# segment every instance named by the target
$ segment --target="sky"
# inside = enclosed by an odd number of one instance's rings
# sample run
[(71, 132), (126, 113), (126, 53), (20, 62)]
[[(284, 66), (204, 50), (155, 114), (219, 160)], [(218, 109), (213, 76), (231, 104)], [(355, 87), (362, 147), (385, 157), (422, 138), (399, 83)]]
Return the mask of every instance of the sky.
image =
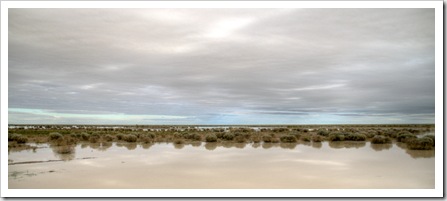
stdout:
[(319, 9), (313, 8), (217, 9), (40, 9), (10, 8), (8, 26), (9, 45), (8, 90), (8, 124), (226, 124), (380, 124), (435, 123), (435, 24), (434, 9), (427, 8), (403, 9), (364, 8), (338, 9), (333, 8)]

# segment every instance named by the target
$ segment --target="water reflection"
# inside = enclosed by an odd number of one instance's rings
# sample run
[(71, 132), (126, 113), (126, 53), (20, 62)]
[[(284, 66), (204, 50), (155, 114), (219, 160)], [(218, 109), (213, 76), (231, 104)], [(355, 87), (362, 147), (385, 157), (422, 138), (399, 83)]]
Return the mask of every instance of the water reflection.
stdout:
[(75, 151), (76, 145), (64, 145), (60, 146), (50, 145), (50, 147), (52, 150), (55, 156), (61, 160), (66, 161), (73, 160), (75, 157)]
[(210, 143), (206, 143), (205, 146), (206, 149), (211, 151), (216, 149), (217, 147), (217, 143), (216, 142), (212, 142)]
[(273, 147), (279, 147), (279, 144), (277, 143), (263, 143), (262, 146), (262, 148), (267, 149), (269, 149)]
[(280, 143), (280, 147), (284, 149), (295, 149), (297, 145), (297, 143)]
[(148, 149), (155, 144), (151, 143), (144, 143), (140, 145), (142, 146), (141, 147), (144, 149)]
[(435, 151), (433, 150), (406, 150), (406, 153), (410, 155), (411, 157), (415, 159), (420, 158), (431, 158), (435, 156)]
[(253, 143), (252, 146), (253, 148), (257, 148), (261, 146), (261, 143)]
[(347, 141), (336, 141), (334, 142), (329, 142), (329, 147), (336, 149), (349, 148), (357, 148), (355, 149), (361, 148), (366, 146), (366, 142)]
[(313, 142), (312, 145), (313, 149), (314, 148), (320, 149), (322, 147), (322, 143), (320, 142)]
[(391, 144), (370, 144), (370, 146), (373, 150), (377, 151), (381, 151), (391, 149), (393, 146), (393, 144), (389, 143)]
[(173, 143), (174, 145), (175, 150), (176, 149), (180, 149), (184, 148), (185, 145), (183, 144), (179, 144)]

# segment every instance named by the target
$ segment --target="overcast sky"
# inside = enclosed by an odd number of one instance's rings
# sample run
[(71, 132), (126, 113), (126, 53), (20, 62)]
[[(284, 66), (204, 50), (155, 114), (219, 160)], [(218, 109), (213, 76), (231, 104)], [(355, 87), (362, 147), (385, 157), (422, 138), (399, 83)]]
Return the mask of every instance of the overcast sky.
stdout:
[(428, 123), (434, 123), (435, 101), (435, 30), (434, 9), (307, 9), (9, 9), (9, 123), (60, 124), (317, 124)]

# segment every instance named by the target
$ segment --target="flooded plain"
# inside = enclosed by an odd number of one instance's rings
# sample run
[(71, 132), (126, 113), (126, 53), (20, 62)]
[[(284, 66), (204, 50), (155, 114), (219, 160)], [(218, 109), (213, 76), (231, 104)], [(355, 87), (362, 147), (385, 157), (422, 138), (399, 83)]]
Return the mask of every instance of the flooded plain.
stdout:
[(380, 145), (371, 144), (367, 142), (345, 142), (297, 143), (292, 144), (282, 143), (199, 143), (187, 144), (157, 143), (153, 144), (111, 142), (109, 143), (83, 143), (70, 147), (59, 147), (46, 144), (33, 144), (37, 149), (19, 150), (10, 149), (9, 154), (8, 177), (9, 189), (179, 189), (336, 189), (385, 189), (392, 188), (399, 189), (410, 188), (423, 189), (435, 187), (435, 163), (434, 150), (422, 151), (406, 150), (405, 145), (397, 143)]

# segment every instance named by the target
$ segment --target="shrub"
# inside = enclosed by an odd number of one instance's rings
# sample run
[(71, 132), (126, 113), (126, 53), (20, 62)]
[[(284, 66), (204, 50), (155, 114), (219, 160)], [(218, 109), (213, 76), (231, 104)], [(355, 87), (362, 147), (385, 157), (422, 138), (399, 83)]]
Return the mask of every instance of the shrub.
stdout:
[(329, 134), (329, 132), (327, 130), (321, 129), (317, 131), (317, 134), (321, 136), (327, 137)]
[(14, 141), (18, 143), (19, 144), (23, 144), (27, 142), (28, 140), (29, 139), (25, 136), (21, 135), (15, 135), (14, 137)]
[(81, 135), (81, 139), (85, 141), (89, 140), (90, 136), (88, 133), (82, 133)]
[(388, 137), (377, 135), (373, 137), (371, 141), (372, 144), (384, 144), (391, 143), (391, 139)]
[(290, 143), (296, 142), (298, 140), (294, 137), (296, 136), (290, 135), (283, 135), (285, 136), (281, 136), (280, 139), (281, 142)]
[(245, 143), (246, 141), (245, 137), (241, 135), (237, 136), (233, 139), (238, 143)]
[(427, 135), (422, 138), (430, 138), (433, 142), (433, 148), (435, 145), (435, 136), (433, 135)]
[(331, 141), (343, 141), (345, 139), (345, 135), (344, 135), (340, 133), (331, 133), (330, 135), (329, 133), (328, 140)]
[(274, 137), (271, 139), (271, 143), (279, 143), (280, 141), (280, 139), (276, 137)]
[(114, 137), (111, 135), (108, 134), (104, 136), (105, 141), (109, 142), (113, 141)]
[(225, 133), (222, 137), (222, 139), (230, 141), (234, 139), (235, 135), (234, 137), (234, 134), (230, 133)]
[(184, 143), (183, 139), (176, 139), (175, 141), (174, 139), (174, 144), (183, 144)]
[(214, 134), (207, 134), (205, 138), (206, 142), (216, 142), (217, 140), (217, 136)]
[(303, 135), (300, 139), (305, 142), (310, 142), (311, 140), (311, 136), (309, 135)]
[(312, 137), (312, 141), (315, 142), (322, 142), (324, 139), (325, 138), (320, 135), (313, 135)]
[(120, 133), (121, 134), (117, 134), (116, 136), (118, 140), (124, 140), (125, 135)]
[(365, 141), (366, 139), (366, 135), (362, 134), (358, 134), (352, 133), (347, 135), (346, 135), (344, 139), (346, 141)]
[(138, 138), (136, 138), (138, 137), (132, 134), (127, 134), (129, 135), (125, 135), (123, 138), (124, 141), (129, 142), (136, 142)]
[(268, 143), (272, 142), (272, 138), (274, 138), (270, 135), (263, 135), (262, 137), (262, 141), (266, 143)]
[(89, 142), (93, 143), (97, 143), (99, 141), (100, 137), (100, 135), (95, 133), (95, 134), (90, 135), (89, 140)]
[(55, 132), (49, 134), (49, 138), (51, 141), (61, 139), (63, 138), (62, 134)]
[(396, 137), (398, 138), (396, 138), (398, 142), (406, 142), (410, 140), (418, 138), (417, 137), (417, 136), (408, 132), (404, 132), (406, 133), (401, 133)]
[(424, 138), (419, 138), (407, 140), (407, 145), (408, 149), (413, 150), (429, 150), (433, 149), (434, 145), (434, 143), (432, 139), (427, 137), (422, 137)]

